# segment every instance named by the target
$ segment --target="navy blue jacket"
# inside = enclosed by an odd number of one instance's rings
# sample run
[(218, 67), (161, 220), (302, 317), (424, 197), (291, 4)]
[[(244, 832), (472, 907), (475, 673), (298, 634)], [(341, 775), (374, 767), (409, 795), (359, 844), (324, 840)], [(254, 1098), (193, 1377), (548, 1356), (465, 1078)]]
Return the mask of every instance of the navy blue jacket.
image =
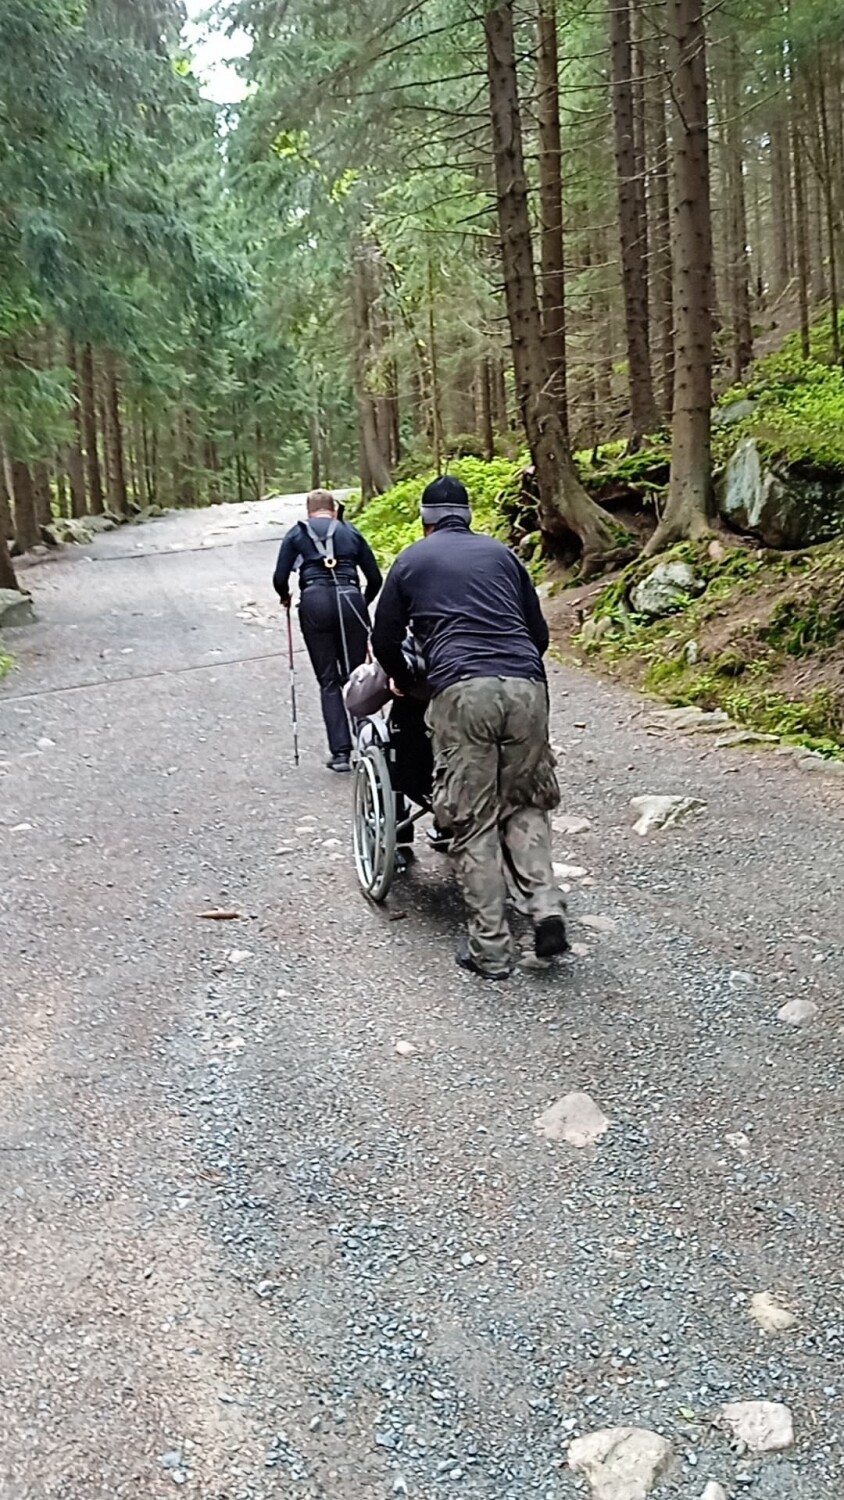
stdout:
[[(273, 578), (274, 588), (283, 602), (289, 598), (290, 576), (300, 559), (300, 588), (304, 589), (313, 584), (331, 584), (332, 578), (312, 540), (302, 524), (297, 523), (286, 533), (280, 548)], [(358, 568), (363, 573), (366, 584), (365, 598), (367, 603), (374, 599), (381, 587), (382, 575), (368, 542), (353, 525), (338, 521), (333, 537), (334, 553), (337, 563), (334, 576), (338, 583), (358, 585)], [(328, 517), (310, 517), (310, 524), (316, 535), (324, 540), (330, 523)]]
[(441, 521), (433, 533), (405, 550), (392, 565), (376, 610), (372, 642), (375, 657), (403, 691), (407, 688), (407, 670), (401, 648), (409, 625), (426, 661), (428, 684), (434, 696), (459, 680), (499, 676), (544, 681), (543, 656), (548, 647), (549, 634), (532, 581), (522, 564), (501, 542), (473, 531), (454, 516)]

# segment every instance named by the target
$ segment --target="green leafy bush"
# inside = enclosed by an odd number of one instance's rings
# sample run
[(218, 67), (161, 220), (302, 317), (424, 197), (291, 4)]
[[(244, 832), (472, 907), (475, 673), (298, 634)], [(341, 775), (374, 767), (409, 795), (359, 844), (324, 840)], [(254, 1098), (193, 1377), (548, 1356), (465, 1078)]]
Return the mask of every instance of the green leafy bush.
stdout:
[(753, 436), (769, 459), (800, 469), (844, 474), (844, 370), (817, 357), (803, 359), (796, 337), (791, 334), (780, 351), (760, 359), (752, 368), (745, 383), (731, 388), (720, 398), (719, 405), (724, 406), (747, 397), (755, 401), (755, 410), (741, 422), (715, 431), (716, 457), (723, 462), (742, 437)]
[[(402, 549), (423, 536), (419, 516), (420, 499), (426, 484), (437, 476), (433, 471), (415, 478), (403, 481), (369, 503), (356, 517), (356, 524), (372, 545), (382, 565), (388, 565)], [(468, 490), (472, 504), (474, 529), (506, 540), (508, 530), (503, 506), (517, 499), (521, 488), (523, 464), (499, 457), (489, 462), (467, 456), (449, 465), (449, 473), (461, 480)]]

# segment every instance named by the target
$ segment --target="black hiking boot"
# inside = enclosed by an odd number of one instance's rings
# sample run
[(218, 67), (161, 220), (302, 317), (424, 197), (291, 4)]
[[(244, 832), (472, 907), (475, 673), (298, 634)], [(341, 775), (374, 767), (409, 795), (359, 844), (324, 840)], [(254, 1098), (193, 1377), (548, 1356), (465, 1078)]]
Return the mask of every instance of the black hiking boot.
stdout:
[(343, 773), (347, 773), (351, 771), (351, 762), (349, 752), (343, 752), (331, 756), (326, 763), (327, 767), (334, 772)]
[(452, 838), (451, 832), (434, 824), (431, 828), (427, 830), (427, 836), (430, 846), (435, 852), (446, 853), (449, 851)]
[(534, 937), (534, 950), (537, 958), (547, 960), (568, 951), (569, 947), (564, 918), (560, 915), (551, 915), (542, 920), (536, 925)]
[(507, 981), (511, 976), (511, 970), (493, 971), (487, 970), (478, 965), (469, 952), (468, 940), (463, 939), (458, 945), (455, 955), (455, 960), (458, 966), (485, 979), (493, 981)]

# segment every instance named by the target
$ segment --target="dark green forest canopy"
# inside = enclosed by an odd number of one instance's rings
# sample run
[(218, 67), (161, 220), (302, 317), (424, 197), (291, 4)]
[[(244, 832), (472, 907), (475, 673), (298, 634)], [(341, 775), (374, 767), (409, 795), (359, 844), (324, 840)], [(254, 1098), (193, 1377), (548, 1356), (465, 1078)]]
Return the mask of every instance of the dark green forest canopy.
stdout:
[[(698, 0), (624, 0), (586, 10), (566, 0), (480, 7), (452, 0), (223, 0), (208, 11), (221, 58), (229, 45), (244, 88), (238, 106), (217, 108), (205, 98), (185, 41), (186, 10), (179, 0), (0, 0), (0, 523), (24, 551), (53, 517), (242, 498), (320, 483), (361, 483), (366, 497), (453, 456), (532, 455), (545, 536), (611, 553), (616, 530), (583, 492), (567, 454), (614, 437), (637, 447), (654, 429), (673, 436), (670, 531), (693, 533), (710, 522), (709, 392), (743, 380), (751, 359), (794, 328), (804, 356), (840, 361), (839, 303), (844, 274), (844, 23), (836, 0), (797, 0), (787, 9), (734, 0), (708, 13)], [(703, 144), (692, 182), (680, 181), (686, 125)], [(699, 300), (684, 321), (689, 288)]]

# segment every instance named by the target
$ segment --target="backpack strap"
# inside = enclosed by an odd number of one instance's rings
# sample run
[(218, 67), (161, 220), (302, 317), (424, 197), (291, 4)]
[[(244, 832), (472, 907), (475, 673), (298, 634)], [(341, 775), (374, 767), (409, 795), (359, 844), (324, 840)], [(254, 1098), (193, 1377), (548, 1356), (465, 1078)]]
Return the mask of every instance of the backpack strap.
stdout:
[(335, 555), (333, 538), (339, 521), (335, 518), (330, 521), (324, 540), (318, 535), (307, 520), (300, 523), (306, 533), (314, 545), (326, 569), (332, 571), (336, 568), (337, 560)]

